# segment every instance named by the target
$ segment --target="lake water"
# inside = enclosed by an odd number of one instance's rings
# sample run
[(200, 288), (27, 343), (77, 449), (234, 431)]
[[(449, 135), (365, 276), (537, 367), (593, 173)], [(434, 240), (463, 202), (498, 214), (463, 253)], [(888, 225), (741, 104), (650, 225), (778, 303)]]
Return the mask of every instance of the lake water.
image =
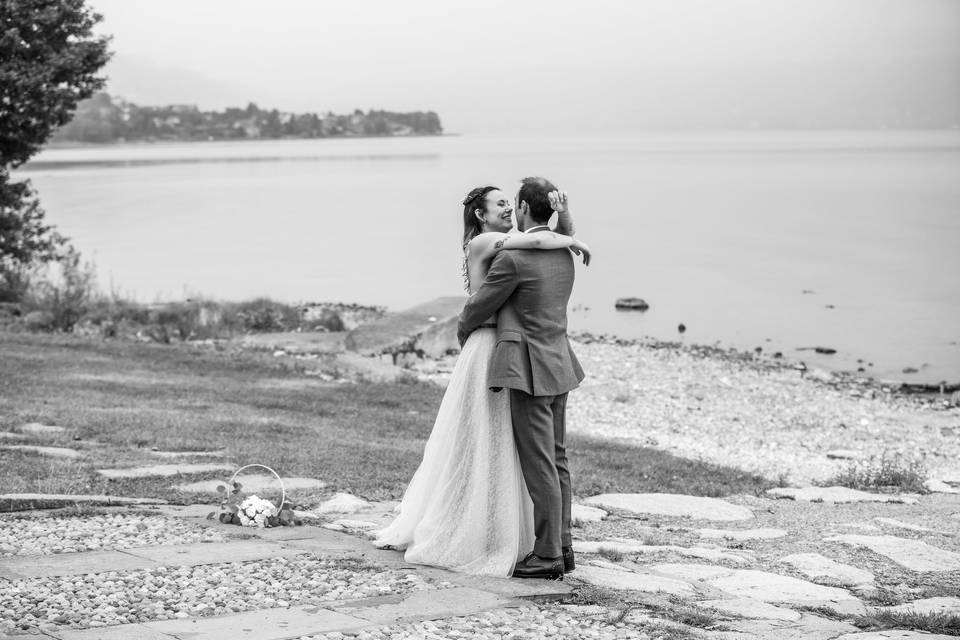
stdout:
[[(288, 301), (348, 301), (404, 308), (435, 297), (461, 294), (459, 241), (462, 231), (460, 200), (471, 187), (492, 182), (512, 193), (523, 175), (545, 175), (569, 192), (578, 234), (595, 251), (595, 264), (580, 268), (571, 308), (571, 328), (635, 337), (678, 339), (677, 324), (686, 324), (685, 341), (771, 350), (824, 366), (855, 369), (859, 358), (874, 376), (919, 381), (960, 380), (960, 132), (762, 133), (758, 132), (538, 138), (457, 137), (155, 144), (47, 150), (18, 174), (33, 179), (51, 221), (97, 264), (102, 285), (147, 301), (199, 295), (230, 300), (262, 295)], [(614, 300), (624, 296), (642, 296), (652, 307), (645, 313), (614, 311)], [(796, 351), (813, 345), (837, 348), (834, 357)], [(901, 374), (908, 365), (920, 373)]]

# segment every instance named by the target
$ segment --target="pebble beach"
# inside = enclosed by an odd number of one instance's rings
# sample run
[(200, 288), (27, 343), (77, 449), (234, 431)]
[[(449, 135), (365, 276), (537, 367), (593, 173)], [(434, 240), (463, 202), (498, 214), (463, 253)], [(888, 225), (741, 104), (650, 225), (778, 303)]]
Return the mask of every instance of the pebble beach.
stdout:
[(712, 348), (630, 342), (581, 336), (572, 345), (588, 376), (579, 389), (571, 393), (567, 424), (572, 432), (656, 447), (684, 457), (733, 466), (797, 484), (823, 481), (852, 463), (886, 455), (921, 462), (933, 478), (956, 475), (960, 468), (960, 408), (950, 404), (949, 397), (906, 395), (878, 382), (802, 367), (798, 364), (756, 358)]

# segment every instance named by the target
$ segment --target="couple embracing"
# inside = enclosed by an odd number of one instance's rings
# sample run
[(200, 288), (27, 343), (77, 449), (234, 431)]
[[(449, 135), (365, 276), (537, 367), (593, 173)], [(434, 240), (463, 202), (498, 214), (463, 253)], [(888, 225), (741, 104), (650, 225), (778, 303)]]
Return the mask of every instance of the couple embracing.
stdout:
[[(557, 579), (574, 569), (571, 533), (571, 486), (565, 444), (565, 415), (567, 395), (585, 376), (567, 340), (567, 306), (574, 280), (573, 251), (589, 264), (589, 247), (574, 238), (566, 195), (543, 178), (525, 178), (514, 201), (493, 185), (473, 189), (464, 200), (464, 275), (470, 296), (459, 318), (458, 333), (462, 348), (419, 465), (407, 488), (394, 521), (374, 540), (377, 546), (404, 549), (407, 562), (445, 567), (472, 574)], [(555, 210), (559, 216), (555, 233), (547, 225)]]

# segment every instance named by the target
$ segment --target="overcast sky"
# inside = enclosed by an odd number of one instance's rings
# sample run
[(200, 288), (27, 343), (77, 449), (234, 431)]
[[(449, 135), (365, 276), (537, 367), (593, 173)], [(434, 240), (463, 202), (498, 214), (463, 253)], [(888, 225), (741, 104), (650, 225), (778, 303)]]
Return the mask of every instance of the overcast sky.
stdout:
[(495, 0), (474, 3), (451, 0), (326, 1), (322, 0), (89, 0), (105, 18), (101, 30), (114, 36), (110, 91), (142, 103), (194, 103), (209, 109), (255, 101), (261, 106), (297, 111), (349, 111), (353, 109), (437, 110), (449, 132), (531, 132), (552, 129), (592, 131), (672, 127), (960, 126), (960, 0)]

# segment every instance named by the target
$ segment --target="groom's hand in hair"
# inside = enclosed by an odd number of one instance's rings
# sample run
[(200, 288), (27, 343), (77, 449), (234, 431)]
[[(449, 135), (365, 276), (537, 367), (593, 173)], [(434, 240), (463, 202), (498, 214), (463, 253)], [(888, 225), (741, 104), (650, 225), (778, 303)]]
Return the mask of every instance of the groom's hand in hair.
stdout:
[(568, 197), (566, 192), (557, 190), (558, 191), (553, 191), (548, 194), (548, 198), (552, 209), (559, 213), (564, 213), (568, 211), (569, 206), (568, 201)]

